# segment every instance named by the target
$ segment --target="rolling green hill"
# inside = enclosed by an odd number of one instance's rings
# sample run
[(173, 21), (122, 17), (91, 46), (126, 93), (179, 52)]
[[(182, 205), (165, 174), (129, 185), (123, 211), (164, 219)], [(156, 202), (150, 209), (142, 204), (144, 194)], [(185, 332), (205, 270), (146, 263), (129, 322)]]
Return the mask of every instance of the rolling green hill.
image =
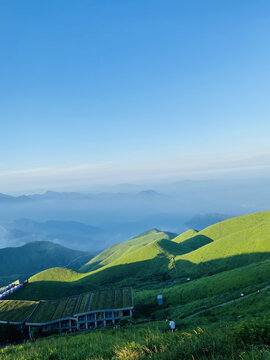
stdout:
[(193, 237), (183, 243), (193, 242), (200, 238), (205, 239), (206, 244), (193, 251), (175, 258), (177, 272), (178, 276), (201, 276), (231, 269), (237, 267), (246, 265), (254, 262), (258, 262), (269, 258), (270, 250), (270, 212), (264, 212), (231, 219), (212, 226), (198, 233)]
[(154, 241), (164, 239), (170, 239), (175, 238), (176, 234), (165, 232), (160, 231), (156, 229), (152, 229), (145, 232), (135, 237), (128, 241), (114, 245), (105, 250), (95, 257), (88, 262), (79, 269), (83, 272), (87, 272), (98, 269), (111, 263), (118, 259), (124, 255), (135, 251)]

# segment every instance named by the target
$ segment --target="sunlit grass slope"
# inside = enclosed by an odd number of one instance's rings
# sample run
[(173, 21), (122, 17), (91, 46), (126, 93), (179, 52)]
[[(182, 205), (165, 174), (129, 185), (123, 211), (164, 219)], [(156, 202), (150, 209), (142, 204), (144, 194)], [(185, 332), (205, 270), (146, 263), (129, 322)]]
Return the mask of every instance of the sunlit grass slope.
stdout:
[(260, 226), (265, 223), (270, 223), (270, 211), (263, 211), (265, 212), (260, 212), (242, 216), (229, 219), (208, 227), (205, 229), (199, 232), (199, 234), (209, 237), (213, 240), (217, 240), (224, 237), (228, 235), (232, 235), (235, 233), (255, 227)]
[(70, 269), (61, 267), (54, 267), (56, 268), (51, 268), (43, 271), (33, 276), (29, 279), (29, 282), (42, 281), (52, 281), (69, 282), (76, 281), (84, 277), (85, 275)]
[(179, 243), (180, 243), (195, 236), (198, 232), (198, 231), (194, 229), (191, 229), (179, 235), (172, 239), (174, 242)]
[(171, 233), (167, 232), (163, 232), (156, 229), (152, 229), (145, 232), (135, 237), (128, 241), (114, 245), (105, 250), (95, 257), (93, 259), (79, 269), (84, 272), (88, 272), (109, 264), (113, 262), (124, 255), (132, 252), (154, 241), (164, 239), (170, 239), (174, 238), (176, 234)]
[[(270, 250), (270, 212), (265, 212), (234, 218), (212, 226), (198, 233), (192, 238), (185, 241), (184, 243), (192, 242), (199, 238), (209, 239), (209, 243), (191, 252), (176, 257), (176, 267), (178, 276), (201, 276), (204, 274), (210, 274), (245, 265), (251, 263), (260, 261), (269, 258)], [(230, 226), (232, 227), (232, 233), (229, 232)], [(236, 226), (239, 221), (239, 227)]]

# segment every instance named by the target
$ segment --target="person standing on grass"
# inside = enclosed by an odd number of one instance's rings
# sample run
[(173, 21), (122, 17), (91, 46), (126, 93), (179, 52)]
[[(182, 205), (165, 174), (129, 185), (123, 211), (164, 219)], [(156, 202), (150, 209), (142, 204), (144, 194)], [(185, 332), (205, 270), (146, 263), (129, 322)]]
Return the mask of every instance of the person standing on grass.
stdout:
[(176, 331), (175, 330), (175, 322), (171, 319), (169, 319), (169, 325), (172, 332)]

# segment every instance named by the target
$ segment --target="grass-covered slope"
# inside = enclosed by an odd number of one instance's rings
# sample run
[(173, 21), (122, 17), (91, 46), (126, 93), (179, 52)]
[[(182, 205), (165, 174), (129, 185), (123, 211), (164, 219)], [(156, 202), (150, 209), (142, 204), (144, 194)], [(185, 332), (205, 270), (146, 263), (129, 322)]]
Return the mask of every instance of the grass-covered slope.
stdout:
[(157, 306), (157, 290), (143, 290), (139, 289), (134, 291), (134, 300), (137, 311), (143, 315), (147, 315), (148, 311), (153, 316), (159, 319), (165, 318), (170, 316), (179, 319), (194, 313), (203, 309), (235, 299), (240, 298), (241, 293), (248, 294), (255, 292), (270, 284), (267, 274), (270, 274), (270, 259), (259, 263), (252, 264), (228, 271), (223, 272), (210, 276), (203, 277), (186, 283), (178, 283), (168, 286), (164, 285), (158, 291), (164, 296), (164, 306), (161, 307)]
[(182, 233), (174, 238), (172, 240), (177, 243), (181, 243), (195, 236), (198, 232), (198, 231), (194, 229), (191, 229), (187, 231), (183, 233)]
[(1, 360), (15, 360), (35, 359), (50, 360), (54, 359), (75, 360), (95, 359), (112, 360), (144, 360), (148, 359), (159, 360), (214, 360), (266, 360), (270, 359), (270, 353), (268, 345), (270, 341), (270, 324), (268, 319), (248, 319), (242, 322), (218, 326), (187, 326), (183, 327), (181, 323), (177, 323), (177, 331), (173, 333), (169, 332), (167, 322), (150, 323), (118, 329), (91, 331), (72, 335), (56, 336), (38, 340), (34, 342), (15, 346), (8, 346), (0, 350)]
[(115, 261), (124, 255), (135, 251), (154, 241), (164, 239), (170, 239), (174, 238), (176, 234), (165, 232), (160, 231), (156, 229), (152, 229), (137, 236), (128, 241), (114, 245), (105, 250), (98, 255), (92, 259), (86, 264), (79, 269), (84, 272), (88, 272), (102, 267), (107, 265)]
[[(185, 241), (184, 243), (195, 241), (198, 237), (210, 239), (208, 244), (186, 254), (175, 257), (176, 267), (178, 276), (201, 276), (204, 274), (212, 274), (221, 271), (223, 271), (255, 262), (258, 262), (269, 258), (270, 252), (270, 212), (266, 212), (234, 218), (212, 226), (198, 233), (193, 237)], [(231, 234), (229, 231), (231, 225), (232, 229)]]
[(270, 211), (263, 211), (265, 212), (260, 212), (242, 216), (229, 219), (208, 227), (205, 229), (199, 232), (200, 234), (210, 238), (214, 241), (227, 236), (236, 233), (255, 227), (260, 226), (266, 223), (270, 223)]
[(76, 271), (67, 268), (59, 267), (54, 267), (56, 268), (51, 268), (43, 271), (33, 276), (29, 279), (30, 282), (43, 281), (53, 281), (66, 282), (70, 282), (78, 280), (85, 276), (84, 274), (81, 274)]

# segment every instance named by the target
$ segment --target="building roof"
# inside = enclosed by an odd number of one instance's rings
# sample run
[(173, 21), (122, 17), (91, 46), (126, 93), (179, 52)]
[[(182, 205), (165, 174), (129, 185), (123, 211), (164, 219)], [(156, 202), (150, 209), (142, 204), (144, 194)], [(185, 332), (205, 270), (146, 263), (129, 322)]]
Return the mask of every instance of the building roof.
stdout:
[(0, 300), (0, 323), (8, 323), (21, 324), (25, 322), (28, 324), (44, 324), (54, 322), (58, 320), (71, 319), (76, 315), (84, 314), (98, 311), (111, 310), (119, 310), (133, 307), (133, 303), (132, 288), (123, 288), (121, 289), (98, 290), (57, 300), (26, 301), (18, 300)]
[(41, 301), (27, 321), (27, 325), (36, 324), (46, 324), (54, 322), (58, 320), (71, 319), (79, 315), (98, 311), (111, 310), (117, 310), (131, 308), (133, 307), (133, 303), (132, 288), (123, 288), (119, 289), (99, 290), (57, 300), (49, 301)]
[(0, 300), (0, 323), (10, 323), (19, 324), (24, 323), (34, 310), (35, 308), (38, 304), (38, 302), (34, 301), (9, 300)]

